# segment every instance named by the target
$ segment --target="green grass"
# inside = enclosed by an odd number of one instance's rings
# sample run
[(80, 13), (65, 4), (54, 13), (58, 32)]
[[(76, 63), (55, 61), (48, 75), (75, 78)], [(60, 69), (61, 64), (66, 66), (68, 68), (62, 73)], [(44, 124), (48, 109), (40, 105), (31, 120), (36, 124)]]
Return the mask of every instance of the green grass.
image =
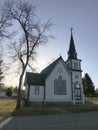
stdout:
[(16, 110), (15, 108), (16, 106), (16, 99), (12, 99), (8, 98), (10, 99), (0, 99), (0, 116), (25, 116), (30, 115), (28, 116), (35, 115), (43, 115), (54, 114), (58, 114), (73, 113), (89, 112), (92, 111), (98, 111), (98, 105), (67, 105), (61, 106), (51, 105), (45, 106), (39, 105), (35, 106), (23, 107), (19, 109)]

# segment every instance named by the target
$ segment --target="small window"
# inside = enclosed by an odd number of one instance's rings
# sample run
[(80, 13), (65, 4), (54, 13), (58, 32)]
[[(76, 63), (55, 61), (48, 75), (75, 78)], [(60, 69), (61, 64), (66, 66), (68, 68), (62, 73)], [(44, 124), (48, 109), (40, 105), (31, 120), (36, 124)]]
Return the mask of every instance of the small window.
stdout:
[(39, 86), (35, 86), (35, 95), (39, 95)]
[(78, 68), (78, 63), (74, 63), (74, 68), (78, 69), (76, 68)]
[(75, 75), (75, 79), (78, 79), (79, 78), (78, 75)]

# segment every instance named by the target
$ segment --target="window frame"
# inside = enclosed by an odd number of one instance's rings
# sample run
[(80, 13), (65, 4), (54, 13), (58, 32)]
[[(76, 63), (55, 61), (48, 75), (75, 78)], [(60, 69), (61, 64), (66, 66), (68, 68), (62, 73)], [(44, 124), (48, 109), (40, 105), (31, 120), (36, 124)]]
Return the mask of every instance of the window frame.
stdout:
[(35, 95), (39, 95), (39, 86), (37, 85), (35, 85)]
[(63, 77), (61, 76), (61, 75), (57, 77), (59, 78), (55, 78), (54, 81), (54, 95), (67, 95), (67, 93), (66, 80), (61, 78)]

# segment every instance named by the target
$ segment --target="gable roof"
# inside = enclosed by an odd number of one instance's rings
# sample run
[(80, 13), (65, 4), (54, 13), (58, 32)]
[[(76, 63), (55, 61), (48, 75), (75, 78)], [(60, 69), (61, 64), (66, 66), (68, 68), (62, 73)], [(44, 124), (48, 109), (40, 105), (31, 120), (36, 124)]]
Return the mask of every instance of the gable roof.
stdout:
[[(27, 72), (26, 75), (26, 79), (25, 79), (27, 84), (32, 85), (45, 85), (45, 80), (49, 75), (55, 67), (60, 60), (62, 63), (63, 59), (61, 56), (59, 58), (54, 61), (54, 62), (49, 65), (43, 70), (42, 69), (41, 73), (35, 73)], [(63, 63), (65, 67), (66, 69), (66, 67), (65, 63)]]
[(54, 62), (49, 65), (43, 70), (41, 72), (42, 74), (46, 74), (46, 76), (48, 76), (56, 65), (62, 57), (60, 56), (59, 58), (54, 61)]

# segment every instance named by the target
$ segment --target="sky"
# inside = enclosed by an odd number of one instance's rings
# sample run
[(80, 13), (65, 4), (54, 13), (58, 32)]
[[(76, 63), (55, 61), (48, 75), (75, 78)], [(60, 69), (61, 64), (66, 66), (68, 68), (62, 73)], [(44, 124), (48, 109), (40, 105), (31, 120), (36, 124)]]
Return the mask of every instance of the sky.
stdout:
[[(73, 35), (76, 49), (78, 56), (78, 58), (82, 60), (81, 65), (82, 71), (83, 69), (82, 75), (83, 77), (85, 73), (88, 73), (94, 83), (95, 87), (98, 88), (98, 78), (97, 80), (98, 74), (98, 67), (97, 69), (98, 63), (98, 53), (97, 55), (98, 47), (98, 0), (27, 0), (33, 2), (37, 9), (36, 12), (38, 16), (42, 19), (42, 23), (50, 19), (54, 25), (50, 31), (49, 33), (53, 35), (55, 38), (48, 43), (47, 45), (41, 46), (37, 49), (38, 54), (36, 59), (35, 66), (40, 72), (46, 66), (60, 56), (62, 56), (66, 62), (68, 56), (67, 53), (69, 48), (70, 36), (71, 35), (70, 28), (73, 27)], [(11, 78), (7, 78), (6, 83), (12, 83), (16, 84), (17, 80), (16, 81), (14, 77), (9, 77)], [(1, 3), (4, 0), (0, 0)], [(13, 83), (12, 81), (13, 78)]]

